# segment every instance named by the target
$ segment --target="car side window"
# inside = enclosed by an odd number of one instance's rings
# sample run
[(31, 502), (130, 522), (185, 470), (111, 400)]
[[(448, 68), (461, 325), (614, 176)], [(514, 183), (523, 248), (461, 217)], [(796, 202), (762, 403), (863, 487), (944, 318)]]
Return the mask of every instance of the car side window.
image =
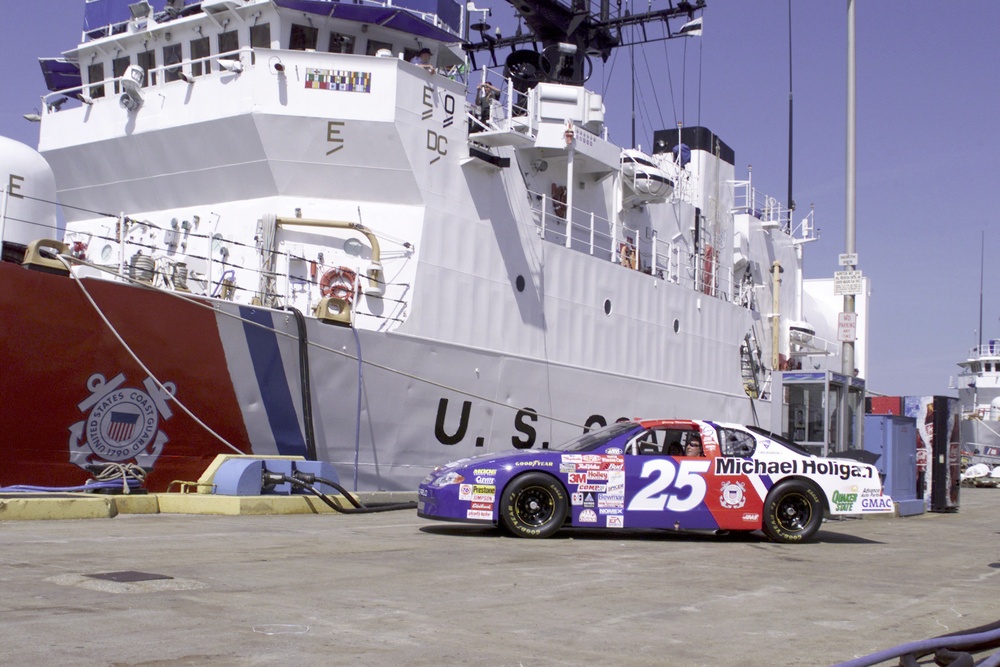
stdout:
[(756, 448), (756, 440), (751, 434), (735, 429), (720, 428), (718, 430), (721, 452), (723, 456), (746, 457), (752, 456)]
[(630, 444), (628, 448), (628, 453), (642, 455), (659, 455), (661, 452), (661, 444), (663, 437), (662, 431), (655, 429), (650, 429), (638, 435)]

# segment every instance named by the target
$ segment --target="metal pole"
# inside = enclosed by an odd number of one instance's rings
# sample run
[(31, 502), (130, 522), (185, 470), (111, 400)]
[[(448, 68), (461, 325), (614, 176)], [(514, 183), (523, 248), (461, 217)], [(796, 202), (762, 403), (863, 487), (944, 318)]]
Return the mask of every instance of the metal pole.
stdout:
[[(846, 222), (845, 229), (846, 253), (853, 255), (856, 251), (856, 83), (855, 30), (855, 0), (847, 0), (847, 98), (846, 147), (846, 202), (845, 210)], [(844, 451), (846, 447), (848, 429), (852, 427), (848, 412), (848, 390), (855, 366), (854, 342), (844, 342), (842, 346), (842, 373), (848, 378), (840, 397), (840, 427), (837, 434), (837, 451)], [(844, 295), (844, 313), (855, 313), (855, 295)], [(849, 265), (847, 270), (856, 270), (856, 265)]]

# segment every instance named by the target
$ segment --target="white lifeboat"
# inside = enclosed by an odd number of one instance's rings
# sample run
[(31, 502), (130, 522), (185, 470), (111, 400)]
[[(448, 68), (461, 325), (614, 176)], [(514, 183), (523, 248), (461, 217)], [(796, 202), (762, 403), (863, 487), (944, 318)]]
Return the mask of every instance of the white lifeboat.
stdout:
[(674, 182), (661, 168), (654, 163), (652, 157), (636, 149), (627, 149), (622, 152), (621, 163), (623, 181), (632, 194), (629, 199), (645, 202), (652, 201), (663, 201), (672, 194), (674, 187)]

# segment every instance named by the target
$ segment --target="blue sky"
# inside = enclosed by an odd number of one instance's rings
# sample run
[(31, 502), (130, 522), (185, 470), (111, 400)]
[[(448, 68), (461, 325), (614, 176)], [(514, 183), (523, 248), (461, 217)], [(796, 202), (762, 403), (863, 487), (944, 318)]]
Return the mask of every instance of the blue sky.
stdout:
[[(995, 34), (1000, 25), (1000, 1), (974, 0), (945, 4), (928, 0), (857, 0), (857, 247), (860, 268), (872, 281), (868, 387), (882, 394), (945, 394), (958, 362), (978, 340), (981, 234), (987, 235), (983, 338), (1000, 338), (1000, 296), (992, 256), (1000, 247), (1000, 222), (989, 201), (1000, 177), (1000, 48)], [(752, 163), (755, 186), (784, 201), (787, 190), (788, 0), (707, 0), (704, 36), (671, 43), (665, 59), (662, 46), (644, 52), (661, 102), (654, 102), (645, 63), (642, 67), (637, 143), (651, 146), (650, 130), (674, 126), (675, 120), (708, 126), (735, 149), (738, 176)], [(821, 240), (806, 247), (806, 276), (831, 278), (845, 244), (846, 0), (792, 0), (794, 99), (794, 197), (800, 218), (814, 204)], [(36, 146), (37, 126), (21, 118), (38, 106), (44, 85), (36, 59), (74, 47), (81, 33), (84, 0), (0, 0), (0, 57), (3, 61), (0, 134)], [(629, 99), (627, 55), (621, 50), (615, 62), (596, 72), (589, 87), (600, 89), (605, 78), (613, 82), (606, 99), (613, 141), (626, 145), (630, 140), (630, 110), (613, 105)], [(493, 24), (510, 25), (508, 5), (497, 1)]]

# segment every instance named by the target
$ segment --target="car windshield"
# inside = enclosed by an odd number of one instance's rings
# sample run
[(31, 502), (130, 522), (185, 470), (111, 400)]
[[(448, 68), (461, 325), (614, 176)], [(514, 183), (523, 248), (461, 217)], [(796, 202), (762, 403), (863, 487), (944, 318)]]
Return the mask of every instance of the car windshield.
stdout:
[(754, 426), (747, 425), (746, 428), (755, 433), (762, 435), (783, 445), (797, 453), (806, 456), (813, 456), (813, 454), (793, 441), (782, 436)]
[(641, 427), (636, 422), (627, 421), (625, 422), (617, 422), (597, 430), (590, 431), (574, 439), (551, 448), (560, 451), (590, 451), (605, 444), (616, 437)]

